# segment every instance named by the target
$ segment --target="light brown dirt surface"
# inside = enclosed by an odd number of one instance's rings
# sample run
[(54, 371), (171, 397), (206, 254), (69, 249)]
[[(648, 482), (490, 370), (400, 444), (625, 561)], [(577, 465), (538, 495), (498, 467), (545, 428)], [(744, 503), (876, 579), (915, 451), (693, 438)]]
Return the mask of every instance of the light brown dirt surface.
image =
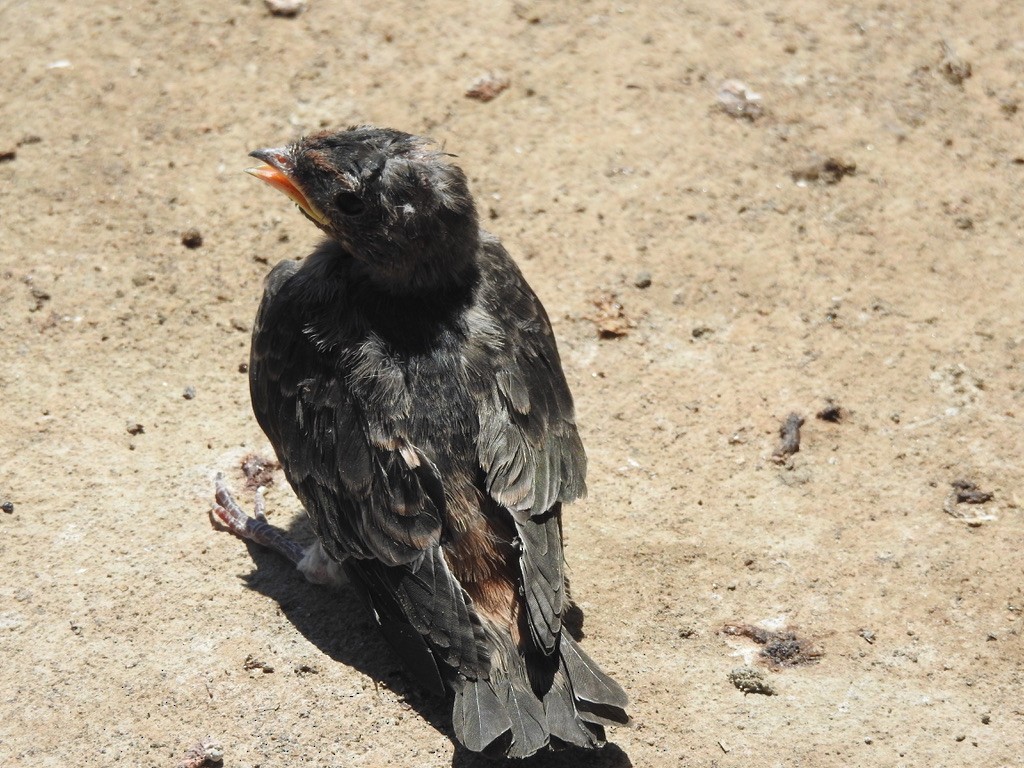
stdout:
[[(249, 152), (320, 128), (370, 122), (433, 136), (460, 157), (487, 225), (514, 254), (552, 315), (590, 458), (589, 496), (565, 514), (573, 592), (587, 613), (585, 648), (629, 690), (633, 725), (609, 731), (611, 745), (587, 763), (602, 766), (1024, 766), (1024, 489), (1024, 219), (1024, 6), (1009, 2), (935, 3), (727, 2), (311, 2), (296, 18), (273, 17), (258, 0), (112, 3), (0, 2), (0, 500), (14, 505), (0, 515), (0, 766), (176, 766), (207, 736), (220, 744), (226, 766), (466, 766), (478, 761), (453, 746), (446, 705), (422, 695), (382, 644), (356, 596), (307, 585), (284, 560), (215, 529), (209, 518), (215, 473), (224, 472), (246, 506), (253, 502), (240, 467), (247, 453), (271, 454), (250, 410), (243, 365), (263, 277), (275, 262), (307, 254), (319, 236), (282, 196), (242, 173)], [(300, 507), (278, 471), (267, 496), (271, 520), (307, 536)], [(773, 461), (782, 421), (793, 411), (804, 418), (798, 453)], [(507, 76), (509, 87), (487, 102), (463, 94), (489, 71)], [(735, 117), (719, 107), (719, 88), (729, 79), (748, 112)], [(959, 479), (993, 496), (982, 504), (956, 501)], [(188, 249), (182, 233), (195, 228), (203, 243)], [(538, 764), (584, 764), (563, 755)], [(838, 405), (838, 422), (815, 414)], [(784, 663), (795, 646), (807, 663)]]

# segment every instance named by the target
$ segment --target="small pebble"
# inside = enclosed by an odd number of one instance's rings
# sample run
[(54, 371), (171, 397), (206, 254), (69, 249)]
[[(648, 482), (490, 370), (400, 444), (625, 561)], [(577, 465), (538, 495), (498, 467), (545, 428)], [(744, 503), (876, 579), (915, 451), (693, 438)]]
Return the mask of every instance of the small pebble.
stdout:
[(743, 118), (754, 121), (765, 113), (761, 95), (753, 91), (742, 81), (731, 79), (723, 82), (716, 95), (719, 106), (725, 113), (734, 118)]
[(183, 760), (178, 764), (177, 768), (201, 768), (222, 765), (224, 757), (224, 752), (220, 742), (208, 736), (206, 739), (193, 745), (186, 753)]
[(487, 72), (474, 80), (465, 91), (465, 96), (482, 102), (488, 102), (493, 100), (510, 86), (511, 82), (508, 76), (500, 72)]
[(990, 715), (986, 714), (981, 717), (981, 722), (986, 725), (990, 724), (991, 720), (991, 719)]
[(728, 676), (729, 681), (738, 689), (746, 694), (757, 694), (770, 696), (776, 695), (776, 691), (759, 670), (749, 667), (738, 667), (731, 671)]
[(965, 740), (966, 739), (966, 735), (962, 734), (955, 736), (955, 741), (957, 742), (961, 742)]
[(4, 513), (9, 514), (13, 514), (15, 508), (13, 502), (9, 501), (4, 501), (0, 507)]
[(292, 17), (296, 16), (305, 9), (306, 4), (306, 0), (264, 0), (266, 6), (272, 15), (280, 17)]
[(238, 369), (239, 373), (243, 373), (244, 374), (248, 372), (248, 364), (243, 362), (239, 364)]
[(201, 247), (203, 243), (203, 237), (197, 228), (191, 228), (182, 233), (181, 237), (181, 241), (184, 246), (191, 249), (195, 249)]
[(645, 289), (651, 286), (652, 282), (652, 277), (650, 273), (646, 271), (642, 271), (637, 274), (634, 281), (634, 286), (640, 289)]
[(187, 400), (191, 400), (195, 398), (196, 394), (196, 391), (194, 386), (189, 385), (184, 389), (183, 394), (183, 398)]

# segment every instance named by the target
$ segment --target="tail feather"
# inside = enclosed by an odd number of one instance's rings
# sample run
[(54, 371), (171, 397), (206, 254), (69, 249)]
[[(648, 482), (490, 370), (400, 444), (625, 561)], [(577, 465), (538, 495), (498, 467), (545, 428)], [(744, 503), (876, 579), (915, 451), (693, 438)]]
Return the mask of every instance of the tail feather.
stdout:
[(528, 757), (543, 748), (549, 742), (549, 732), (543, 707), (525, 680), (510, 680), (501, 670), (493, 670), (489, 679), (463, 680), (461, 689), (456, 692), (453, 708), (453, 724), (456, 736), (471, 751), (483, 751), (505, 733), (511, 731), (511, 740), (505, 752), (510, 757)]
[(523, 675), (522, 679), (499, 680), (499, 686), (503, 691), (506, 708), (511, 718), (512, 742), (507, 752), (508, 757), (526, 757), (533, 754), (549, 743), (549, 731), (543, 706)]
[(596, 748), (604, 743), (604, 730), (600, 724), (589, 724), (578, 709), (573, 698), (571, 687), (563, 668), (563, 673), (559, 674), (543, 700), (547, 725), (551, 736), (566, 743), (586, 748)]
[(628, 697), (620, 685), (602, 671), (570, 635), (563, 633), (561, 639), (560, 650), (566, 673), (572, 686), (574, 698), (586, 709), (591, 712), (609, 710), (608, 718), (615, 722), (624, 724), (628, 722), (628, 717), (624, 711), (628, 701)]
[(602, 705), (597, 705), (584, 702), (579, 707), (578, 712), (580, 720), (595, 728), (600, 728), (603, 734), (603, 726), (610, 726), (628, 724), (629, 718), (619, 708)]
[(497, 646), (488, 678), (473, 679), (458, 677), (453, 710), (453, 722), (457, 738), (470, 750), (483, 751), (506, 734), (511, 733), (504, 753), (509, 757), (528, 757), (544, 747), (553, 739), (586, 748), (600, 747), (604, 742), (604, 725), (627, 723), (629, 719), (625, 711), (627, 698), (622, 688), (603, 672), (567, 633), (562, 633), (559, 644), (560, 657), (548, 686), (539, 694), (527, 677), (526, 660), (513, 646), (509, 637), (493, 637)]
[(468, 681), (456, 692), (453, 710), (453, 726), (457, 739), (470, 750), (480, 752), (512, 727), (511, 720), (503, 704), (499, 699), (489, 681), (485, 680)]

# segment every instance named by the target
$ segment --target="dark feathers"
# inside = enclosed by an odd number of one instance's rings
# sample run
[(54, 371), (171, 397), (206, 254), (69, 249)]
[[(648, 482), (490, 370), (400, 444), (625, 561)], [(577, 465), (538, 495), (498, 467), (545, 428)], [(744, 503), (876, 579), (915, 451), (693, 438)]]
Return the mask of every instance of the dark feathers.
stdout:
[(499, 745), (511, 756), (528, 756), (555, 739), (590, 748), (604, 742), (602, 723), (626, 721), (624, 694), (561, 628), (568, 607), (561, 533), (561, 506), (585, 493), (586, 460), (551, 328), (543, 308), (500, 243), (480, 230), (463, 173), (424, 139), (374, 128), (313, 136), (287, 148), (253, 153), (271, 164), (256, 173), (287, 193), (330, 238), (304, 261), (279, 264), (270, 274), (254, 330), (250, 374), (253, 407), (328, 554), (344, 566), (361, 590), (387, 639), (427, 688), (454, 691), (453, 722), (457, 738), (472, 751)]

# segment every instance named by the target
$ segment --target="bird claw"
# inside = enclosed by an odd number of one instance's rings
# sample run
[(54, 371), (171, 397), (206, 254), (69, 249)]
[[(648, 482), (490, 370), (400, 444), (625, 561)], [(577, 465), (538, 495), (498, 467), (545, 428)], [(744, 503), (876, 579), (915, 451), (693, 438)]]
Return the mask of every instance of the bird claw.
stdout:
[(262, 485), (256, 488), (254, 508), (254, 516), (257, 521), (267, 522), (265, 496), (264, 494), (265, 490)]
[(257, 491), (252, 518), (239, 505), (228, 488), (222, 474), (218, 473), (215, 482), (215, 495), (216, 501), (211, 510), (211, 516), (215, 516), (230, 532), (243, 539), (271, 548), (289, 559), (293, 564), (298, 565), (306, 554), (305, 549), (286, 535), (284, 531), (267, 522), (265, 501), (262, 486)]

